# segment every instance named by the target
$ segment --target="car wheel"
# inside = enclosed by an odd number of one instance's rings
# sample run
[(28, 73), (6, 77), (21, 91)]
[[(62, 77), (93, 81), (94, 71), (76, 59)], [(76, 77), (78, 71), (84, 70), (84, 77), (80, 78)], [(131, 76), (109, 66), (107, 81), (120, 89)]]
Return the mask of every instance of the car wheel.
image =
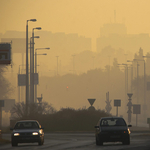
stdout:
[(40, 139), (40, 142), (39, 140), (38, 145), (40, 145), (40, 146), (44, 144), (42, 143), (44, 143), (42, 139)]
[(123, 141), (123, 145), (130, 145), (130, 138), (127, 139)]
[(103, 145), (103, 142), (98, 140), (96, 137), (96, 145)]
[(16, 142), (11, 142), (11, 145), (14, 146), (18, 146), (18, 143)]

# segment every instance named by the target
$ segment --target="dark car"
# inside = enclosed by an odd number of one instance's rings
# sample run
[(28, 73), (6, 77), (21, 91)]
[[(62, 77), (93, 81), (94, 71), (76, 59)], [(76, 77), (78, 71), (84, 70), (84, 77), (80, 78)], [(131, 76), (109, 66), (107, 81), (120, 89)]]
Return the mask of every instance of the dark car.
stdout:
[(44, 133), (43, 129), (39, 123), (38, 121), (34, 120), (21, 120), (23, 121), (19, 121), (15, 124), (14, 128), (11, 128), (12, 131), (13, 129), (11, 136), (11, 142), (12, 146), (17, 146), (19, 142), (20, 143), (31, 143), (38, 142), (39, 145), (43, 145), (44, 141)]
[(105, 118), (101, 118), (98, 122), (97, 126), (94, 127), (96, 128), (95, 135), (96, 141), (96, 145), (103, 145), (103, 142), (121, 142), (126, 145), (129, 145), (130, 143), (130, 131), (128, 127), (131, 127), (133, 125), (128, 125), (127, 127), (127, 125), (125, 121), (122, 117), (103, 117)]

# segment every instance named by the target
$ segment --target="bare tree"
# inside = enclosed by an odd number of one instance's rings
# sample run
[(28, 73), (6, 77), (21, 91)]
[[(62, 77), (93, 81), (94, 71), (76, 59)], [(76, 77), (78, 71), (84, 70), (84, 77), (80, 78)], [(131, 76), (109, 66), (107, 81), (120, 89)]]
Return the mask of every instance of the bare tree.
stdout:
[(29, 111), (27, 115), (26, 108), (26, 104), (23, 102), (20, 103), (16, 103), (11, 110), (12, 117), (15, 119), (28, 119), (37, 118), (39, 116), (46, 114), (51, 114), (55, 112), (56, 112), (55, 108), (52, 107), (52, 105), (47, 103), (48, 102), (43, 102), (39, 104), (35, 103), (29, 104), (28, 107), (28, 111)]

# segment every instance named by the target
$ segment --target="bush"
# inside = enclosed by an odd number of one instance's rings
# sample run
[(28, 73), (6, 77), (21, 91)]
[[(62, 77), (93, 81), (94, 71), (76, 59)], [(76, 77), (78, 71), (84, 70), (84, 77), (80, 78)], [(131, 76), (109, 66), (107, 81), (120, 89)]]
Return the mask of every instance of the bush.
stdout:
[(53, 114), (45, 115), (41, 121), (44, 127), (45, 127), (45, 131), (93, 131), (95, 126), (100, 118), (103, 117), (112, 116), (104, 111), (100, 110), (94, 110), (80, 109), (76, 110), (71, 108), (68, 108), (64, 109), (64, 108), (59, 111)]
[(16, 120), (30, 119), (37, 120), (38, 120), (40, 124), (44, 127), (44, 131), (46, 132), (59, 131), (94, 131), (94, 127), (97, 123), (100, 118), (103, 117), (111, 116), (112, 115), (108, 114), (103, 110), (88, 109), (84, 108), (75, 110), (76, 109), (70, 108), (63, 108), (58, 111), (57, 111), (50, 105), (46, 103), (41, 105), (40, 107), (36, 104), (30, 105), (29, 110), (29, 115), (26, 114), (25, 104), (23, 103), (18, 103), (13, 107), (12, 111), (16, 116)]

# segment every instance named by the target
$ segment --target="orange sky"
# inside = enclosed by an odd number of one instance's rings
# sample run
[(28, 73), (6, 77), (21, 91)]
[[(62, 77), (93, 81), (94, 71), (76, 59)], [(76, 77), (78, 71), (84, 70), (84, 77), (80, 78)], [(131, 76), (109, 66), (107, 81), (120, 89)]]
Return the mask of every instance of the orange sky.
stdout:
[(116, 19), (118, 23), (125, 23), (127, 27), (127, 32), (132, 34), (145, 33), (150, 33), (150, 18), (149, 20), (150, 10), (149, 8), (150, 4), (150, 0), (0, 0), (0, 21), (1, 19), (0, 28), (0, 33), (4, 33), (8, 30), (25, 31), (26, 20), (33, 18), (37, 18), (37, 22), (29, 22), (29, 31), (34, 27), (41, 26), (43, 30), (55, 32), (77, 33), (86, 37), (90, 37), (94, 39), (100, 36), (100, 27), (102, 27), (104, 23), (114, 22), (114, 10), (116, 10)]

